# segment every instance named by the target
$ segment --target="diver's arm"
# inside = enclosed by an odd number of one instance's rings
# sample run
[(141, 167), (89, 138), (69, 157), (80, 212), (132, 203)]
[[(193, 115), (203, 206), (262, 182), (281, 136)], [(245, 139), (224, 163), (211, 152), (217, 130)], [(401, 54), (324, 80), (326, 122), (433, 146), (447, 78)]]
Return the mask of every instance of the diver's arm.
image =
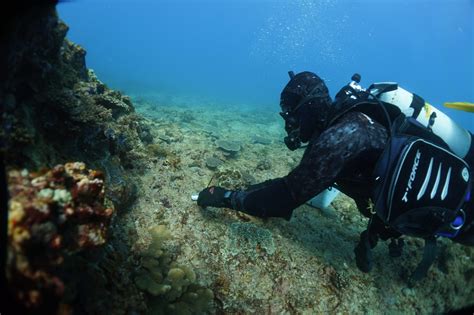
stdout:
[(252, 215), (260, 217), (281, 217), (287, 219), (291, 217), (293, 210), (307, 201), (334, 183), (337, 177), (345, 166), (365, 149), (367, 137), (363, 125), (366, 121), (354, 118), (343, 121), (333, 126), (311, 141), (303, 156), (300, 164), (285, 177), (276, 179), (251, 187), (247, 190), (230, 192), (225, 206)]
[(300, 204), (295, 203), (283, 177), (278, 179), (269, 180), (262, 183), (250, 186), (247, 190), (232, 191), (221, 187), (212, 186), (202, 190), (199, 194), (197, 202), (199, 206), (204, 207), (210, 206), (215, 207), (225, 207), (240, 211), (258, 217), (282, 217), (288, 219), (291, 217), (292, 211)]
[(226, 207), (258, 217), (281, 217), (289, 220), (294, 209), (303, 204), (322, 191), (333, 184), (347, 161), (359, 154), (359, 143), (356, 130), (361, 134), (364, 130), (359, 123), (349, 122), (336, 124), (318, 137), (312, 140), (307, 148), (299, 165), (285, 177), (271, 180), (252, 186), (245, 190), (231, 191), (221, 187), (208, 187), (199, 194), (197, 202), (200, 207)]
[(299, 165), (286, 176), (286, 181), (294, 200), (300, 204), (309, 200), (339, 180), (346, 171), (365, 168), (371, 170), (378, 156), (382, 151), (386, 143), (387, 133), (384, 127), (376, 122), (374, 122), (365, 115), (357, 112), (352, 112), (341, 117), (339, 121), (327, 129), (317, 138), (311, 141)]
[[(201, 192), (198, 199), (198, 206), (214, 206), (231, 208), (252, 215), (260, 217), (281, 217), (289, 219), (294, 209), (301, 205), (334, 183), (345, 166), (356, 158), (370, 146), (365, 126), (367, 119), (360, 115), (351, 115), (329, 128), (317, 138), (312, 140), (305, 152), (300, 164), (285, 177), (272, 180), (253, 186), (246, 190), (240, 191), (231, 191), (218, 187), (208, 188)], [(210, 200), (217, 200), (216, 202)]]
[(243, 191), (233, 191), (230, 200), (230, 208), (255, 216), (262, 217), (281, 217), (290, 220), (293, 210), (300, 205), (294, 201), (288, 188), (284, 178), (278, 178), (259, 185), (258, 189), (251, 189)]
[(351, 122), (344, 124), (339, 124), (334, 128), (330, 128), (312, 141), (306, 150), (299, 165), (285, 177), (270, 181), (258, 189), (232, 192), (230, 196), (230, 208), (260, 217), (282, 217), (287, 219), (291, 217), (293, 210), (333, 184), (347, 162), (359, 153), (360, 141), (352, 136), (353, 131), (359, 129)]
[(341, 121), (326, 130), (317, 138), (310, 142), (299, 165), (286, 176), (286, 181), (295, 202), (301, 204), (309, 200), (328, 187), (335, 183), (345, 168), (353, 164), (358, 164), (357, 162), (371, 145), (367, 136), (367, 132), (365, 127), (367, 120), (359, 115), (355, 114), (349, 114)]

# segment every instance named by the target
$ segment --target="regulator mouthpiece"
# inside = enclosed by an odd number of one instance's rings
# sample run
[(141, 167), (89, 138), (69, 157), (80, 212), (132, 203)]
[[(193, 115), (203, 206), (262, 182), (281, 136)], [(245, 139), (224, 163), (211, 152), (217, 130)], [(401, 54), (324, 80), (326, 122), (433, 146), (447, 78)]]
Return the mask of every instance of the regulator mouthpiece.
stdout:
[(291, 134), (290, 134), (284, 138), (284, 142), (286, 146), (287, 146), (289, 150), (293, 151), (301, 147), (301, 141), (298, 137)]

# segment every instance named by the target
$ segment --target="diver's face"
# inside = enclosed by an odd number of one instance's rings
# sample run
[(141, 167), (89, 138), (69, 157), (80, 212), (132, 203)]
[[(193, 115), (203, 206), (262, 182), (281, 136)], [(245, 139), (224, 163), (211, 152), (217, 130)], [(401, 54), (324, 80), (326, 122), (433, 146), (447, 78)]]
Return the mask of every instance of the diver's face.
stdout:
[[(306, 143), (312, 138), (318, 137), (322, 131), (317, 126), (316, 122), (317, 118), (320, 113), (315, 111), (310, 105), (311, 101), (298, 105), (295, 110), (289, 110), (280, 112), (280, 116), (285, 120), (285, 130), (289, 136), (285, 138), (285, 142), (291, 151), (297, 148), (303, 143)], [(285, 107), (281, 106), (283, 110)], [(289, 140), (290, 145), (287, 144)]]

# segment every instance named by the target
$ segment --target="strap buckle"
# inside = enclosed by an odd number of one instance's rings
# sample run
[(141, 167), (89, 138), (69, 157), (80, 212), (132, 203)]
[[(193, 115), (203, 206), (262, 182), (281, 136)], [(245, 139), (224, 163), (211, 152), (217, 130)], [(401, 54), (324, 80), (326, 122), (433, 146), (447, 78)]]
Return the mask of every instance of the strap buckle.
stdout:
[(446, 226), (440, 229), (436, 234), (436, 236), (440, 236), (449, 238), (453, 238), (456, 237), (459, 232), (464, 225), (465, 221), (466, 221), (466, 217), (465, 213), (463, 209), (459, 209), (458, 213), (453, 221), (451, 222)]

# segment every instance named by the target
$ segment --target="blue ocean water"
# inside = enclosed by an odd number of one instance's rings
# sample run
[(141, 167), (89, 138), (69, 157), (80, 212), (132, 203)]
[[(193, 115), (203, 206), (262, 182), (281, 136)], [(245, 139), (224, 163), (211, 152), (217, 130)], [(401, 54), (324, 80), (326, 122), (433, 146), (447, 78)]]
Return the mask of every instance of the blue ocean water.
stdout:
[(264, 0), (75, 0), (58, 5), (59, 16), (70, 26), (68, 37), (87, 49), (87, 65), (95, 70), (100, 79), (112, 87), (133, 94), (156, 92), (161, 94), (194, 96), (245, 106), (278, 108), (280, 91), (288, 80), (287, 71), (314, 71), (325, 79), (333, 96), (355, 71), (361, 74), (363, 87), (378, 81), (395, 81), (405, 88), (424, 97), (427, 101), (449, 114), (455, 121), (474, 132), (474, 114), (442, 108), (445, 101), (463, 101), (474, 102), (474, 2), (469, 0)]

